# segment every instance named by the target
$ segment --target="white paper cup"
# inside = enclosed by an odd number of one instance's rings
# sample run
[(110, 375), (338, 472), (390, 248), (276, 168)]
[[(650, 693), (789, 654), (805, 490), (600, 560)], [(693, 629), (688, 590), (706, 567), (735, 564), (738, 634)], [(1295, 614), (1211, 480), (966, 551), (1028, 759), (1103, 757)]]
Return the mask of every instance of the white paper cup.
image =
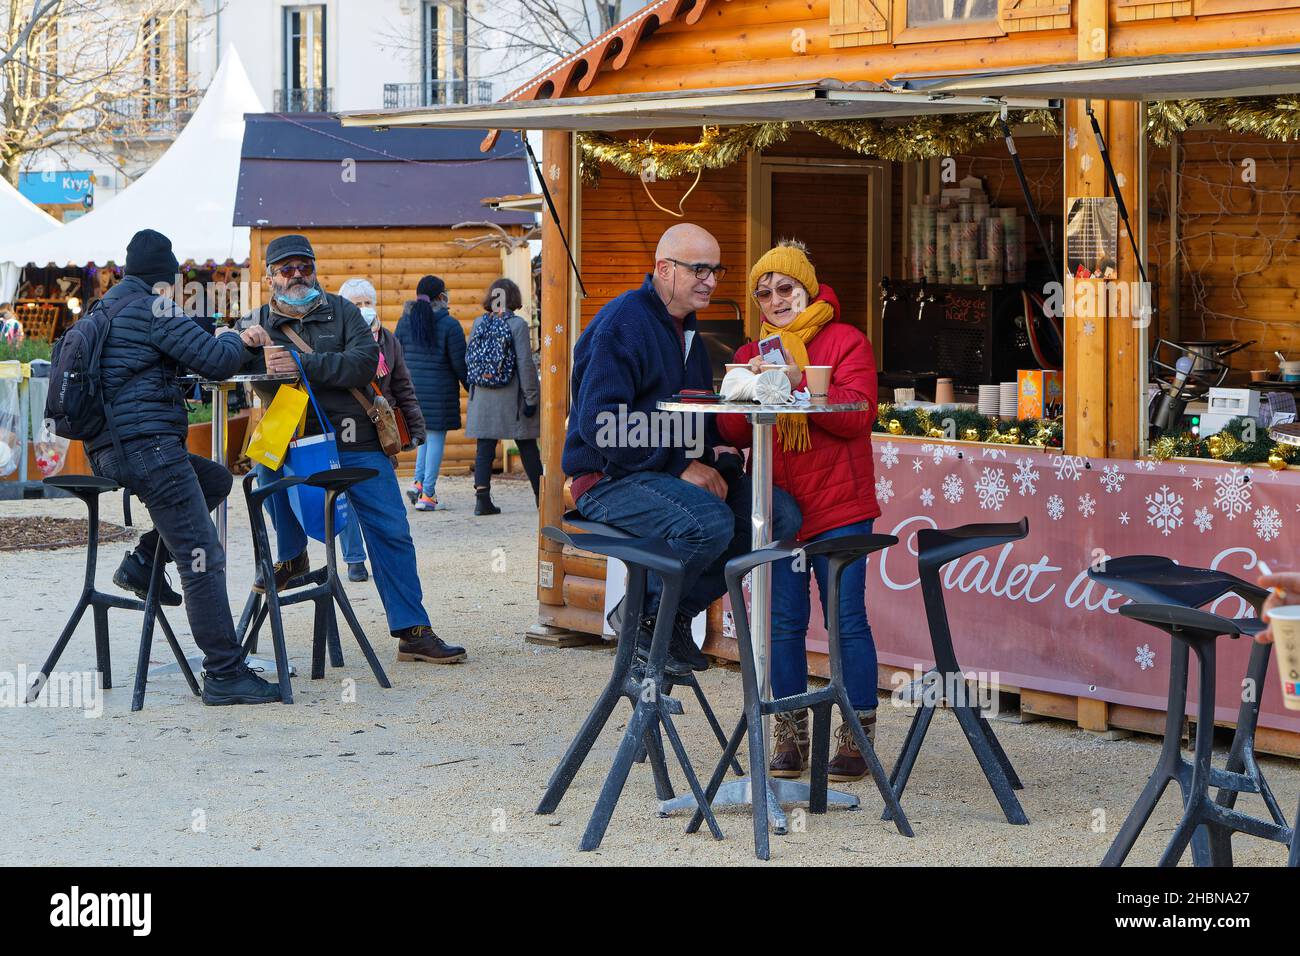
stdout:
[(1266, 613), (1274, 640), (1275, 656), (1282, 685), (1283, 701), (1287, 709), (1300, 710), (1300, 605), (1292, 605), (1272, 609)]

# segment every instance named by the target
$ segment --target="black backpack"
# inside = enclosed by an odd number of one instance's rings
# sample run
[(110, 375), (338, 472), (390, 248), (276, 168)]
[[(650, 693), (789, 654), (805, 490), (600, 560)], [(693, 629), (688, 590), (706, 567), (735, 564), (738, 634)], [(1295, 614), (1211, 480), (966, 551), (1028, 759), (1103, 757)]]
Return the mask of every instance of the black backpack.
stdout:
[(52, 349), (49, 386), (44, 413), (45, 418), (51, 420), (56, 434), (67, 439), (90, 441), (109, 429), (116, 445), (120, 447), (110, 405), (105, 401), (100, 370), (101, 356), (113, 319), (126, 307), (151, 293), (124, 297), (107, 307), (98, 299), (83, 317), (74, 323), (54, 345)]

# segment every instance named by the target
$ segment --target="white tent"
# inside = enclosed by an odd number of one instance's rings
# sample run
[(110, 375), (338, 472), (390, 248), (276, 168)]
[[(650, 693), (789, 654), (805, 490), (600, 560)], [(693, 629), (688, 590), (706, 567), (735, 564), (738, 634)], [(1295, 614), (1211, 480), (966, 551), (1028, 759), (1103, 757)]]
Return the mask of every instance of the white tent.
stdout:
[[(21, 243), (58, 228), (60, 223), (26, 199), (4, 179), (0, 178), (0, 245), (8, 246), (17, 243)], [(0, 259), (0, 303), (11, 301), (19, 281), (21, 267), (16, 263)]]
[(0, 245), (0, 262), (69, 265), (123, 263), (128, 242), (137, 230), (150, 227), (170, 237), (177, 259), (201, 262), (208, 260), (241, 262), (249, 256), (249, 229), (232, 225), (240, 162), (245, 113), (260, 113), (263, 108), (233, 46), (227, 48), (220, 67), (196, 111), (175, 141), (148, 171), (107, 204), (55, 230), (22, 241)]

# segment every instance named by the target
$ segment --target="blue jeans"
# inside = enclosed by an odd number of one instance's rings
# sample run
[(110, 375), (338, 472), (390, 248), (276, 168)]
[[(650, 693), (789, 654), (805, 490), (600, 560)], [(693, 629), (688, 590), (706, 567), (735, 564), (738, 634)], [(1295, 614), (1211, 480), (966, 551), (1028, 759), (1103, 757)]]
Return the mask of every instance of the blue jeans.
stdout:
[[(422, 605), (422, 591), (417, 569), (416, 555), (410, 532), (406, 507), (391, 462), (381, 451), (339, 451), (340, 467), (345, 468), (369, 468), (378, 471), (378, 476), (352, 486), (347, 493), (352, 516), (358, 521), (370, 556), (374, 582), (386, 612), (390, 632), (431, 623)], [(275, 530), (277, 561), (289, 561), (307, 547), (307, 537), (293, 512), (286, 493), (282, 492), (268, 496), (265, 504)], [(282, 475), (258, 465), (259, 484), (275, 480)]]
[[(807, 691), (807, 666), (805, 640), (810, 614), (809, 570), (795, 571), (790, 561), (779, 561), (772, 564), (772, 617), (770, 662), (772, 693), (778, 699)], [(877, 654), (865, 607), (866, 557), (846, 567), (841, 580), (839, 599), (840, 611), (840, 639), (843, 673), (850, 701), (855, 710), (874, 710), (878, 703)], [(874, 519), (829, 530), (812, 538), (810, 542), (858, 534), (871, 534)], [(825, 556), (813, 556), (807, 560), (816, 576), (825, 620), (828, 562)]]
[(418, 447), (414, 476), (414, 480), (422, 485), (424, 495), (435, 497), (436, 483), (444, 453), (446, 435), (446, 431), (429, 431), (424, 443)]
[(347, 524), (338, 536), (344, 561), (348, 564), (365, 563), (366, 555), (359, 521), (354, 517)]
[[(222, 484), (213, 474), (217, 467), (190, 456), (179, 436), (163, 435), (124, 440), (121, 447), (125, 462), (119, 461), (116, 449), (112, 445), (90, 454), (94, 474), (115, 480), (143, 502), (155, 526), (154, 543), (159, 535), (169, 553), (176, 556), (188, 621), (196, 644), (204, 654), (204, 671), (215, 676), (230, 676), (238, 670), (243, 659), (230, 612), (226, 578), (226, 557), (208, 510), (215, 501), (212, 493)], [(148, 560), (152, 563), (154, 551), (149, 551)]]
[[(578, 510), (588, 519), (607, 523), (635, 536), (664, 538), (685, 566), (685, 587), (678, 612), (693, 618), (725, 593), (724, 566), (728, 560), (751, 550), (751, 503), (752, 479), (746, 474), (730, 485), (726, 502), (706, 490), (662, 472), (641, 472), (619, 479), (603, 478), (576, 502)], [(794, 537), (803, 519), (795, 500), (780, 488), (773, 488), (773, 540)], [(644, 614), (657, 613), (661, 588), (658, 577), (651, 574)]]

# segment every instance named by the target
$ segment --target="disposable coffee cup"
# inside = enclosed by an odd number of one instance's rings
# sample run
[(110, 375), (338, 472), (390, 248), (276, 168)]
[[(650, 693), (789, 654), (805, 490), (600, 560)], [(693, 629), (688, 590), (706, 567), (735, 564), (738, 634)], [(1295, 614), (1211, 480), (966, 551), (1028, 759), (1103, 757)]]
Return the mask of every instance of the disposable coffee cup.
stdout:
[(1274, 640), (1276, 661), (1282, 684), (1283, 701), (1286, 708), (1292, 710), (1300, 710), (1300, 604), (1271, 609), (1266, 613)]
[(285, 351), (284, 346), (276, 345), (268, 345), (263, 347), (263, 353), (265, 366), (269, 374), (271, 363), (272, 354), (276, 354)]
[(939, 405), (954, 404), (954, 392), (952, 378), (939, 378), (936, 384), (935, 403)]
[(820, 404), (827, 402), (832, 366), (810, 366), (804, 368), (808, 390), (812, 401)]

